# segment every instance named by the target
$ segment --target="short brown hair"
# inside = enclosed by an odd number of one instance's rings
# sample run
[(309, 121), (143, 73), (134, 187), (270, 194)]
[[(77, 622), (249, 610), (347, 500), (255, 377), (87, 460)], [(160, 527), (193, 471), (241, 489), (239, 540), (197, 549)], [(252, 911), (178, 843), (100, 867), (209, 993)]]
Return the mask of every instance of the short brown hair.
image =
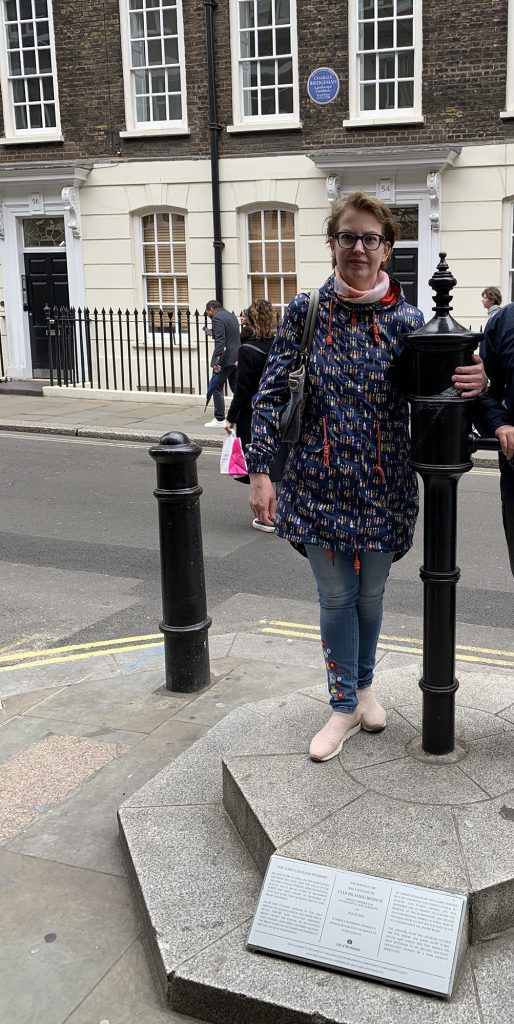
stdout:
[(252, 303), (247, 311), (247, 318), (248, 322), (254, 331), (257, 338), (261, 339), (268, 338), (274, 335), (276, 330), (276, 321), (272, 305), (266, 300), (260, 299)]
[[(360, 191), (356, 191), (337, 201), (333, 204), (331, 212), (325, 223), (325, 237), (328, 245), (333, 237), (340, 218), (350, 208), (367, 212), (374, 216), (381, 225), (383, 234), (386, 240), (392, 247), (400, 232), (399, 226), (393, 216), (389, 207), (381, 201)], [(334, 258), (331, 263), (335, 266)]]
[(482, 298), (484, 296), (492, 301), (496, 305), (501, 305), (502, 300), (502, 296), (500, 290), (494, 286), (490, 286), (483, 289), (482, 294)]

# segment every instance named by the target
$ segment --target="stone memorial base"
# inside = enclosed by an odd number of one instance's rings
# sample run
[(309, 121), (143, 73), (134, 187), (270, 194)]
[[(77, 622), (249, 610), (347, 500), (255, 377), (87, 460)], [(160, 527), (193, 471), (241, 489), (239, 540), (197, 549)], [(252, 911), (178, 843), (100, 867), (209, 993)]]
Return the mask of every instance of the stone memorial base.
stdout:
[[(388, 708), (387, 730), (374, 735), (361, 732), (346, 743), (339, 757), (322, 764), (311, 762), (306, 753), (310, 738), (327, 721), (328, 707), (324, 684), (288, 696), (238, 708), (122, 805), (119, 812), (121, 839), (163, 986), (172, 1009), (217, 1024), (422, 1024), (503, 1024), (514, 1019), (512, 972), (514, 930), (514, 710), (509, 677), (468, 670), (462, 673), (458, 696), (456, 752), (445, 758), (426, 757), (421, 750), (421, 694), (416, 693), (414, 666), (378, 672), (375, 690)], [(467, 946), (451, 1002), (247, 951), (244, 945), (269, 857), (276, 850), (285, 856), (466, 895), (468, 903)]]

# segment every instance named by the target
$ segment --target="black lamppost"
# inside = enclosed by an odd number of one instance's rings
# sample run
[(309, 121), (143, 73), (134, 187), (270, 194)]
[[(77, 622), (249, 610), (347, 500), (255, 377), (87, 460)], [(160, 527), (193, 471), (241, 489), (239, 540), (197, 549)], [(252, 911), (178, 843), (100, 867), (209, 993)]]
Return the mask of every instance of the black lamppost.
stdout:
[(457, 284), (445, 261), (446, 254), (441, 253), (437, 270), (429, 283), (435, 292), (434, 317), (423, 328), (406, 338), (411, 414), (412, 465), (422, 478), (424, 485), (424, 558), (420, 573), (424, 586), (423, 672), (419, 685), (423, 693), (422, 749), (427, 754), (443, 755), (453, 751), (455, 740), (455, 693), (459, 684), (455, 676), (456, 587), (461, 571), (456, 565), (457, 488), (460, 477), (472, 468), (470, 456), (474, 446), (471, 438), (472, 402), (460, 396), (451, 379), (456, 367), (469, 364), (482, 335), (466, 329), (451, 317), (451, 290)]

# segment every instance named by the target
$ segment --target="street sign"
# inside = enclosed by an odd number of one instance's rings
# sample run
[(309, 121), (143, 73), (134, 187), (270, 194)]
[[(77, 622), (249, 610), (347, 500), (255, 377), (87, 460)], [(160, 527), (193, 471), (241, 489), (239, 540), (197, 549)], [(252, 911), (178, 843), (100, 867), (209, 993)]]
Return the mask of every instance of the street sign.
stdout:
[(423, 887), (275, 855), (270, 860), (247, 942), (247, 948), (342, 971), (449, 998), (453, 988), (466, 912), (466, 897), (460, 894)]
[(340, 85), (339, 76), (330, 68), (324, 66), (313, 71), (309, 78), (307, 87), (309, 96), (312, 101), (319, 105), (324, 105), (333, 102), (337, 96), (339, 91)]

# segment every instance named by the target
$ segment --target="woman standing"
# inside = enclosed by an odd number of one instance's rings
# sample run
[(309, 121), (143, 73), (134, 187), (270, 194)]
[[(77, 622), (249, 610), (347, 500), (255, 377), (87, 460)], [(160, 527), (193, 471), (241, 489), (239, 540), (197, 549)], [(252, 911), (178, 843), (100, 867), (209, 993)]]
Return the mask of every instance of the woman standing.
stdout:
[[(391, 369), (402, 350), (405, 336), (423, 326), (423, 313), (406, 302), (399, 284), (386, 273), (397, 228), (387, 205), (358, 192), (334, 204), (326, 231), (334, 272), (320, 289), (320, 304), (308, 366), (308, 396), (300, 438), (289, 457), (277, 505), (268, 474), (279, 440), (280, 415), (288, 400), (288, 373), (295, 367), (308, 305), (308, 295), (301, 294), (291, 301), (271, 352), (255, 403), (251, 445), (246, 456), (251, 480), (249, 500), (255, 515), (307, 555), (319, 592), (321, 639), (327, 671), (331, 718), (311, 742), (310, 754), (313, 760), (326, 761), (338, 754), (345, 740), (361, 728), (377, 732), (386, 726), (386, 714), (373, 693), (372, 686), (386, 580), (393, 560), (401, 558), (411, 546), (418, 508), (417, 481), (410, 464), (408, 404), (395, 386)], [(470, 398), (479, 393), (485, 382), (481, 364), (458, 369), (454, 383)]]

